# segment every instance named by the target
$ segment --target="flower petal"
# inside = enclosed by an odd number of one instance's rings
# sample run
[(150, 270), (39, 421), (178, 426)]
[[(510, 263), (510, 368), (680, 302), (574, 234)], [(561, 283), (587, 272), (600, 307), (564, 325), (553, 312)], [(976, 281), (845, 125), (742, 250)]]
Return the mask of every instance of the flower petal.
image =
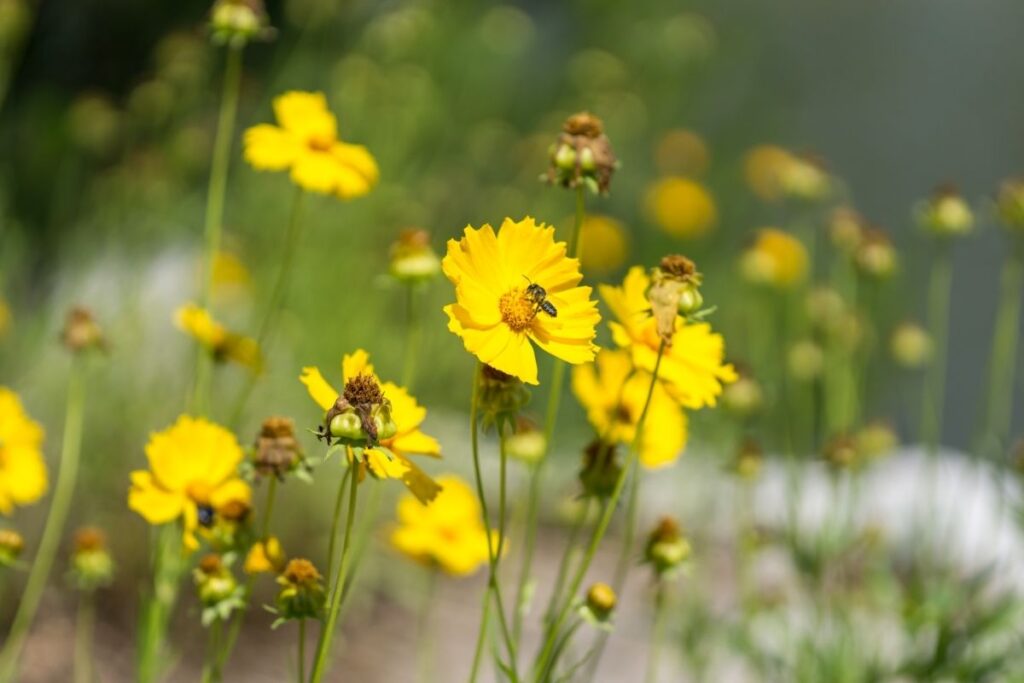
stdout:
[(324, 411), (329, 410), (335, 403), (340, 393), (326, 381), (317, 367), (311, 366), (303, 367), (299, 380), (305, 385), (310, 396)]

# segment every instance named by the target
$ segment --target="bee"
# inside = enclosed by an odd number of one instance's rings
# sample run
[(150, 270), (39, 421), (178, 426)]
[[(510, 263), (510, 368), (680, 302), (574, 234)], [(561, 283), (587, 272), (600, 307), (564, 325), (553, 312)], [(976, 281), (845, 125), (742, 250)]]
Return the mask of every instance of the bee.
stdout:
[(557, 317), (557, 309), (547, 298), (547, 291), (539, 284), (531, 281), (528, 277), (524, 275), (529, 284), (526, 290), (526, 294), (536, 306), (536, 311), (542, 311), (552, 317)]
[(215, 519), (215, 511), (210, 505), (199, 505), (197, 508), (197, 516), (200, 526), (208, 528), (214, 525), (213, 524)]

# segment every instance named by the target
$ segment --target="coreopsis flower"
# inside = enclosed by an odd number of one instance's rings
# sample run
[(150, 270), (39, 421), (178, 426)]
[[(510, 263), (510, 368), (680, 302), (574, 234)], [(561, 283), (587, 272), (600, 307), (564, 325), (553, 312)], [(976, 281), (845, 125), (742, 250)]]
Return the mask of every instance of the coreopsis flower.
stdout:
[(563, 125), (563, 131), (549, 150), (550, 166), (544, 178), (550, 183), (573, 189), (581, 185), (596, 193), (607, 194), (612, 176), (618, 166), (618, 162), (611, 148), (610, 142), (604, 132), (603, 121), (587, 111), (570, 116)]
[[(736, 374), (733, 366), (724, 362), (724, 339), (705, 322), (690, 322), (676, 315), (671, 345), (664, 349), (658, 377), (673, 398), (685, 408), (694, 409), (715, 405), (725, 383), (735, 381)], [(621, 286), (600, 285), (600, 294), (617, 320), (609, 322), (615, 344), (629, 353), (634, 367), (646, 373), (653, 373), (661, 340), (646, 294), (652, 280), (642, 267), (637, 266), (630, 269)]]
[(303, 558), (291, 559), (276, 581), (282, 588), (276, 600), (276, 612), (279, 618), (275, 625), (287, 620), (313, 618), (318, 620), (322, 615), (326, 599), (322, 576), (312, 562)]
[(0, 513), (10, 516), (16, 506), (21, 507), (34, 503), (46, 493), (48, 484), (46, 466), (41, 450), (44, 434), (42, 427), (27, 415), (17, 394), (6, 387), (0, 386)]
[(199, 547), (196, 532), (199, 527), (211, 527), (223, 509), (241, 502), (248, 506), (251, 500), (251, 489), (238, 475), (238, 466), (243, 460), (243, 452), (235, 436), (226, 429), (205, 419), (182, 415), (172, 426), (163, 431), (152, 434), (145, 450), (150, 469), (132, 471), (128, 503), (130, 508), (138, 513), (151, 524), (157, 525), (182, 520), (184, 546), (192, 551)]
[(279, 539), (275, 536), (271, 535), (264, 540), (253, 543), (245, 558), (243, 570), (246, 574), (254, 574), (275, 572), (280, 572), (285, 565), (286, 557)]
[[(602, 350), (598, 355), (595, 363), (574, 367), (572, 373), (572, 389), (587, 413), (588, 420), (604, 441), (632, 445), (636, 437), (637, 426), (651, 385), (651, 375), (645, 371), (634, 371), (629, 351), (623, 350)], [(661, 383), (656, 382), (639, 444), (640, 462), (647, 468), (663, 467), (674, 463), (685, 448), (687, 435), (687, 422), (685, 414)]]
[(753, 244), (747, 248), (741, 257), (740, 266), (741, 273), (748, 282), (784, 289), (798, 284), (806, 278), (808, 272), (809, 260), (806, 248), (796, 237), (776, 228), (764, 228), (759, 230)]
[(482, 362), (529, 384), (538, 384), (536, 356), (533, 345), (570, 364), (578, 364), (592, 361), (598, 349), (593, 342), (600, 316), (589, 287), (579, 285), (582, 278), (578, 259), (567, 258), (565, 242), (554, 242), (554, 229), (527, 218), (517, 222), (507, 218), (496, 233), (489, 224), (479, 229), (467, 227), (461, 240), (450, 240), (442, 268), (455, 287), (456, 302), (445, 307), (451, 331), (462, 339), (466, 349)]
[(1018, 232), (1024, 230), (1024, 178), (1013, 178), (1005, 181), (1000, 185), (996, 200), (996, 209), (999, 220), (1009, 229)]
[(644, 561), (652, 566), (657, 576), (668, 576), (675, 572), (690, 557), (691, 547), (684, 535), (676, 519), (667, 516), (661, 518), (648, 537), (644, 552)]
[(975, 224), (974, 214), (970, 206), (960, 193), (953, 186), (945, 185), (936, 189), (930, 198), (920, 203), (916, 208), (916, 215), (919, 225), (925, 230), (939, 237), (952, 237), (966, 235), (973, 231)]
[(380, 406), (386, 403), (388, 415), (393, 424), (389, 434), (377, 432), (377, 438), (365, 442), (360, 465), (373, 476), (382, 479), (400, 479), (421, 502), (428, 503), (436, 497), (441, 487), (410, 459), (413, 454), (439, 458), (441, 453), (438, 441), (420, 430), (427, 412), (406, 389), (390, 382), (381, 382), (375, 373), (367, 352), (360, 349), (349, 355), (345, 355), (342, 362), (342, 378), (345, 389), (340, 393), (326, 381), (317, 367), (304, 367), (300, 380), (306, 387), (312, 399), (329, 414), (336, 412), (325, 426), (333, 436), (339, 436), (335, 429), (346, 425), (335, 425), (334, 417), (344, 422), (350, 408), (356, 414), (352, 434), (363, 433), (365, 438), (367, 414), (357, 414), (363, 409), (359, 395), (371, 392), (380, 397)]
[(211, 8), (209, 26), (214, 44), (224, 44), (234, 47), (241, 47), (252, 40), (268, 40), (274, 36), (274, 29), (269, 26), (268, 19), (262, 0), (216, 0)]
[(176, 311), (175, 318), (176, 325), (183, 331), (191, 336), (212, 354), (215, 361), (220, 362), (232, 361), (257, 373), (262, 368), (262, 358), (258, 344), (254, 339), (231, 332), (222, 324), (214, 319), (209, 311), (193, 303), (189, 303), (182, 306)]
[(866, 223), (862, 216), (854, 210), (848, 207), (839, 207), (831, 213), (828, 226), (829, 237), (833, 245), (842, 252), (852, 254), (860, 244), (865, 228)]
[(80, 590), (90, 591), (109, 584), (113, 580), (114, 566), (113, 560), (107, 547), (106, 536), (101, 530), (93, 527), (85, 527), (76, 531), (74, 538), (74, 546), (71, 558), (71, 566), (70, 577), (75, 586)]
[[(452, 474), (437, 478), (442, 490), (430, 505), (425, 505), (413, 496), (405, 495), (398, 502), (396, 512), (398, 523), (390, 532), (390, 544), (401, 553), (418, 562), (438, 568), (453, 576), (468, 576), (488, 562), (489, 535), (481, 520), (481, 509), (476, 493), (463, 481)], [(497, 546), (497, 532), (490, 531), (490, 542)]]
[(64, 327), (61, 334), (61, 338), (65, 348), (74, 353), (93, 349), (104, 350), (107, 345), (102, 330), (91, 312), (86, 308), (76, 306), (69, 311), (66, 317)]
[(588, 214), (585, 218), (580, 231), (580, 252), (579, 256), (583, 270), (589, 274), (611, 272), (622, 266), (628, 257), (629, 249), (628, 233), (620, 222), (608, 216), (597, 214)]
[(717, 209), (713, 198), (708, 190), (699, 182), (687, 178), (671, 176), (657, 181), (646, 191), (646, 207), (651, 220), (666, 233), (674, 237), (685, 238), (696, 238), (706, 235), (717, 223)]
[(390, 258), (389, 271), (392, 277), (403, 282), (418, 282), (430, 279), (440, 273), (441, 267), (440, 260), (430, 245), (430, 236), (427, 231), (415, 228), (410, 228), (401, 231), (400, 235), (391, 246), (389, 254)]
[(252, 285), (252, 277), (249, 270), (238, 255), (230, 251), (221, 249), (214, 254), (212, 273), (212, 294), (219, 300), (230, 301), (242, 298), (248, 294)]
[(339, 139), (336, 118), (328, 109), (324, 93), (291, 91), (275, 98), (273, 106), (278, 125), (262, 124), (249, 128), (244, 135), (244, 155), (247, 162), (258, 170), (277, 171), (289, 171), (292, 182), (306, 191), (333, 195), (341, 199), (352, 199), (369, 193), (378, 182), (379, 172), (375, 159), (364, 146), (346, 143)]

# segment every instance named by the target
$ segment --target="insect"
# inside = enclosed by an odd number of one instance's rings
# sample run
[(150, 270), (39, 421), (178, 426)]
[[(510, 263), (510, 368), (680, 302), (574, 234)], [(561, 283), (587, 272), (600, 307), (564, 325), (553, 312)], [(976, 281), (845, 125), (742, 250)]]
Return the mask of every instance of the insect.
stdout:
[(522, 276), (529, 282), (526, 292), (527, 295), (535, 305), (537, 311), (542, 311), (552, 317), (557, 317), (557, 309), (547, 298), (547, 292), (541, 285), (531, 281), (526, 275)]

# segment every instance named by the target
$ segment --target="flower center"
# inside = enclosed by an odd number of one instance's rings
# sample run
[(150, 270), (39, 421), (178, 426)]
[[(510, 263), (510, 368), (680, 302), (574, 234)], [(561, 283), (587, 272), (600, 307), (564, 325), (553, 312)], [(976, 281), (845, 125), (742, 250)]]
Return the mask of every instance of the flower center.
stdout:
[(537, 315), (537, 304), (529, 297), (523, 289), (515, 288), (503, 294), (499, 301), (499, 309), (503, 321), (515, 332), (520, 332), (529, 327)]
[(326, 152), (330, 151), (334, 141), (325, 137), (312, 137), (307, 140), (307, 145), (311, 150), (319, 152)]

